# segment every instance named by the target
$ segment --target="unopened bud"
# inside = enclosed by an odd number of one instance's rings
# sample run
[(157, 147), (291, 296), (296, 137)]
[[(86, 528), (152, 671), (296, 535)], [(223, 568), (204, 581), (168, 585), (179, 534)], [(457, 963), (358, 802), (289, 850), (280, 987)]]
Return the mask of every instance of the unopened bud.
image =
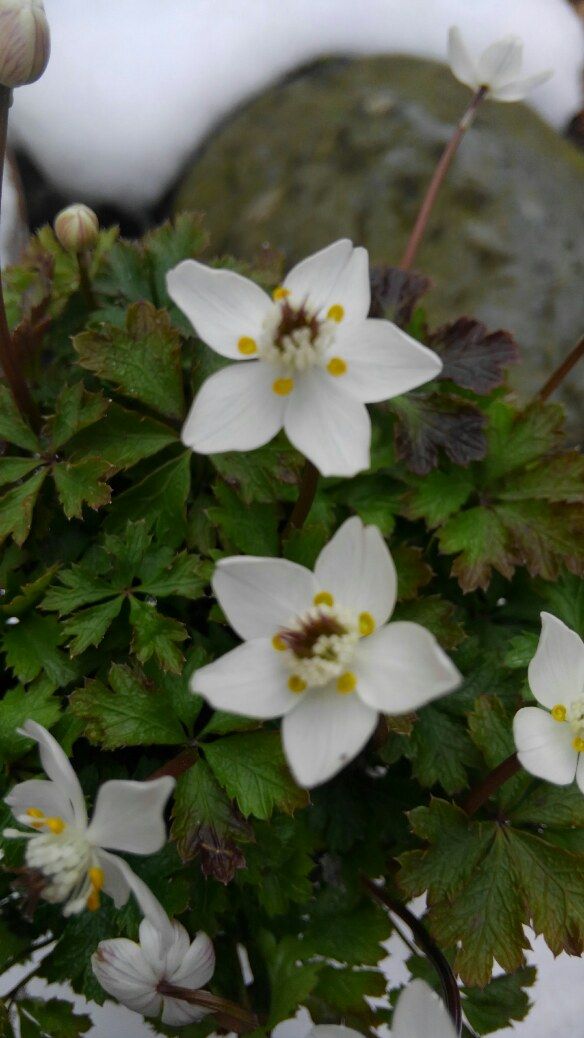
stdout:
[(0, 85), (9, 88), (25, 85), (36, 81), (43, 73), (50, 57), (50, 33), (42, 0), (0, 0)]
[(98, 239), (99, 231), (99, 224), (97, 216), (90, 208), (78, 202), (62, 210), (54, 220), (54, 229), (57, 239), (63, 248), (68, 252), (79, 253), (83, 252), (94, 247)]

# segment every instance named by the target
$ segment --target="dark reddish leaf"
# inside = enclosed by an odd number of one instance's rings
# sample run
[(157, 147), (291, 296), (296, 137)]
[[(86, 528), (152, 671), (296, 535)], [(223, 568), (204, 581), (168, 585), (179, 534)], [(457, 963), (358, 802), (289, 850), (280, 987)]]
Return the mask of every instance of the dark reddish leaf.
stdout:
[(201, 826), (196, 836), (192, 856), (198, 853), (202, 872), (204, 876), (213, 878), (225, 885), (232, 881), (237, 870), (246, 868), (246, 859), (241, 848), (233, 841), (221, 835), (211, 826)]
[(500, 330), (489, 334), (485, 324), (467, 317), (463, 317), (452, 324), (441, 327), (429, 339), (428, 346), (440, 355), (444, 366), (439, 378), (443, 380), (449, 380), (464, 388), (471, 390), (478, 394), (487, 394), (504, 382), (506, 367), (519, 360), (519, 347), (510, 333)]
[(441, 447), (453, 463), (467, 467), (472, 461), (480, 460), (486, 455), (487, 445), (485, 430), (486, 421), (484, 415), (473, 405), (453, 397), (434, 394), (425, 396), (411, 396), (392, 401), (391, 406), (398, 419), (395, 429), (396, 448), (399, 458), (405, 462), (409, 469), (418, 475), (425, 475), (438, 465), (438, 452)]
[(387, 317), (399, 325), (406, 325), (410, 321), (415, 307), (421, 297), (432, 287), (433, 283), (431, 279), (425, 275), (411, 271), (385, 265), (371, 269), (371, 285), (372, 293), (370, 317)]

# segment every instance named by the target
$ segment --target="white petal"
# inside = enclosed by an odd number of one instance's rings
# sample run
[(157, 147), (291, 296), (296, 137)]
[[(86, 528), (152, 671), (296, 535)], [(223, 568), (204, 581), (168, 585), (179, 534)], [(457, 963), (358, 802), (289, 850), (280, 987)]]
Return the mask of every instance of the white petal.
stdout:
[(163, 976), (168, 977), (170, 969), (174, 969), (177, 963), (180, 963), (189, 949), (190, 939), (185, 927), (177, 921), (169, 921), (162, 930), (146, 917), (140, 924), (139, 935), (140, 946), (145, 959), (159, 979)]
[(466, 46), (460, 30), (456, 25), (449, 29), (448, 46), (448, 63), (456, 79), (473, 89), (478, 89), (479, 83), (476, 65)]
[(204, 932), (199, 932), (184, 955), (181, 962), (177, 963), (176, 967), (172, 968), (169, 957), (167, 978), (176, 985), (195, 989), (201, 989), (210, 981), (215, 969), (215, 953), (211, 939)]
[(75, 822), (80, 829), (84, 829), (87, 823), (87, 814), (83, 792), (76, 775), (67, 757), (58, 743), (54, 738), (43, 726), (32, 720), (27, 720), (20, 731), (23, 734), (37, 742), (39, 746), (39, 753), (42, 766), (49, 779), (56, 785), (63, 797), (70, 803)]
[(61, 818), (69, 824), (74, 824), (74, 815), (70, 800), (54, 782), (46, 780), (37, 780), (33, 779), (17, 784), (4, 799), (16, 817), (25, 814), (29, 808), (36, 808), (40, 810), (47, 816)]
[(341, 304), (344, 310), (344, 322), (365, 319), (370, 307), (370, 287), (368, 253), (364, 248), (354, 248), (350, 240), (342, 239), (306, 259), (291, 270), (283, 284), (291, 293), (291, 302), (296, 305), (307, 303), (310, 308), (325, 317), (331, 306)]
[(526, 707), (519, 710), (513, 721), (513, 732), (519, 760), (526, 771), (547, 781), (560, 785), (568, 785), (574, 780), (579, 756), (572, 746), (573, 734), (569, 724), (555, 721), (549, 713), (536, 707)]
[(578, 757), (578, 761), (576, 777), (578, 786), (581, 792), (584, 793), (584, 753), (580, 753)]
[(201, 1007), (194, 1006), (183, 1000), (164, 996), (163, 1001), (162, 1023), (172, 1027), (179, 1027), (202, 1019), (209, 1012)]
[(316, 587), (314, 575), (304, 567), (284, 559), (261, 558), (240, 556), (220, 560), (215, 570), (212, 583), (214, 593), (231, 626), (244, 639), (270, 637), (280, 628), (288, 624), (293, 617), (311, 606)]
[(442, 1038), (456, 1038), (456, 1030), (441, 999), (436, 995), (423, 980), (413, 980), (399, 996), (392, 1022), (392, 1038)]
[(313, 463), (323, 476), (340, 476), (351, 477), (369, 467), (370, 457), (371, 423), (365, 406), (337, 388), (332, 377), (326, 371), (314, 368), (297, 378), (295, 388), (288, 398), (284, 422), (285, 431), (291, 443)]
[(153, 972), (144, 957), (138, 944), (125, 938), (101, 941), (91, 960), (92, 969), (102, 988), (120, 1002), (137, 1012), (150, 1016), (157, 1015), (160, 1010), (161, 1000), (155, 989), (159, 978)]
[(243, 644), (212, 663), (196, 671), (191, 679), (191, 690), (205, 697), (214, 708), (248, 717), (264, 719), (279, 717), (297, 705), (297, 695), (289, 691), (287, 684), (289, 674), (284, 665), (280, 653), (273, 647), (270, 639), (255, 639)]
[(357, 693), (370, 706), (384, 713), (393, 714), (408, 713), (450, 692), (458, 686), (462, 679), (457, 669), (430, 632), (420, 625), (409, 621), (398, 621), (389, 624), (370, 636), (360, 641), (356, 652), (354, 668), (358, 676)]
[(269, 442), (282, 427), (286, 404), (286, 398), (274, 393), (272, 386), (279, 373), (272, 365), (261, 361), (255, 361), (251, 364), (231, 365), (217, 372), (205, 381), (194, 400), (181, 432), (182, 443), (198, 453), (205, 454), (252, 450)]
[(537, 650), (529, 665), (528, 672), (529, 685), (536, 699), (543, 705), (551, 709), (558, 704), (569, 706), (571, 702), (580, 696), (584, 688), (584, 643), (577, 633), (572, 630), (556, 617), (546, 612), (541, 612), (542, 628)]
[(361, 1033), (347, 1027), (340, 1025), (314, 1025), (305, 1038), (361, 1038)]
[(167, 289), (171, 298), (187, 317), (200, 338), (217, 352), (229, 358), (244, 359), (237, 347), (240, 337), (258, 338), (265, 318), (272, 310), (272, 302), (266, 293), (253, 282), (231, 271), (210, 268), (193, 260), (185, 260), (167, 274)]
[(93, 817), (87, 832), (87, 837), (95, 846), (138, 854), (154, 854), (163, 847), (166, 841), (166, 829), (163, 814), (166, 803), (175, 785), (175, 780), (167, 775), (152, 781), (111, 780), (104, 783), (98, 791)]
[(318, 591), (329, 591), (337, 603), (358, 613), (370, 612), (379, 626), (385, 622), (393, 611), (396, 599), (397, 579), (395, 568), (390, 552), (378, 528), (374, 526), (365, 526), (356, 515), (345, 521), (319, 555), (315, 567), (315, 575)]
[(494, 99), (503, 102), (513, 102), (522, 100), (533, 90), (549, 80), (554, 74), (552, 70), (546, 70), (528, 77), (514, 81), (490, 91), (490, 96)]
[(285, 716), (282, 726), (283, 743), (288, 762), (298, 784), (307, 788), (312, 788), (330, 779), (355, 757), (365, 745), (376, 726), (378, 714), (363, 703), (356, 694), (340, 695), (333, 684), (302, 694), (295, 710)]
[(521, 70), (523, 59), (523, 44), (520, 38), (513, 36), (508, 36), (494, 43), (484, 51), (479, 60), (477, 71), (480, 85), (487, 86), (493, 91), (516, 79)]
[(167, 947), (171, 945), (174, 939), (174, 933), (173, 926), (166, 913), (150, 889), (134, 872), (124, 859), (99, 848), (96, 855), (99, 865), (104, 872), (104, 892), (113, 898), (116, 908), (120, 907), (126, 903), (131, 892), (135, 898), (143, 915), (160, 934)]
[(416, 341), (389, 321), (371, 318), (363, 324), (342, 332), (333, 352), (346, 361), (348, 366), (345, 374), (337, 377), (341, 389), (362, 402), (367, 403), (383, 401), (407, 392), (432, 380), (439, 374), (444, 365), (436, 353)]

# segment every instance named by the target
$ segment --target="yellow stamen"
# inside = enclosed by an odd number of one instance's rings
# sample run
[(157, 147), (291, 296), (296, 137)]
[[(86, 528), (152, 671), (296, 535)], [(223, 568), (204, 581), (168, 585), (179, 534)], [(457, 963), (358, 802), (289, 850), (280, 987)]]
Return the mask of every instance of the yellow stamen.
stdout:
[(352, 672), (346, 672), (340, 676), (337, 681), (337, 692), (344, 695), (352, 693), (355, 689), (357, 684), (357, 676)]
[(287, 648), (286, 644), (278, 633), (272, 639), (272, 645), (275, 650), (280, 652), (286, 650)]
[(272, 294), (272, 298), (276, 301), (281, 300), (287, 298), (290, 294), (290, 290), (282, 286), (278, 286), (273, 290)]
[(376, 622), (372, 615), (368, 612), (362, 612), (359, 616), (359, 629), (361, 636), (366, 637), (373, 633), (376, 627)]
[(43, 824), (54, 834), (60, 834), (65, 828), (65, 823), (60, 817), (46, 818)]
[(345, 315), (345, 311), (343, 306), (339, 304), (333, 304), (329, 309), (327, 314), (327, 318), (338, 323), (342, 321)]
[(244, 336), (238, 340), (237, 348), (242, 355), (249, 356), (255, 354), (257, 351), (257, 343), (252, 337)]
[(551, 712), (553, 719), (559, 722), (565, 722), (567, 714), (566, 706), (559, 704), (554, 706)]
[(103, 887), (105, 878), (103, 870), (98, 867), (93, 867), (88, 870), (88, 877), (95, 891), (100, 891)]
[(97, 911), (100, 907), (100, 898), (99, 893), (96, 889), (92, 889), (87, 899), (86, 903), (87, 909), (91, 912)]
[(292, 675), (288, 681), (288, 687), (291, 692), (298, 694), (303, 692), (307, 688), (306, 682), (296, 675)]
[(576, 737), (573, 741), (573, 748), (578, 752), (584, 752), (584, 738)]
[(272, 388), (277, 395), (284, 396), (288, 395), (294, 389), (294, 380), (291, 378), (281, 378), (274, 381)]
[(331, 376), (338, 377), (343, 375), (346, 373), (348, 366), (346, 362), (340, 357), (334, 357), (327, 363), (327, 370)]
[(44, 812), (37, 808), (31, 807), (26, 810), (26, 814), (32, 818), (36, 819), (40, 819), (44, 818)]
[(316, 607), (321, 604), (324, 604), (330, 607), (334, 606), (334, 597), (328, 592), (324, 591), (315, 595), (313, 599), (313, 603)]

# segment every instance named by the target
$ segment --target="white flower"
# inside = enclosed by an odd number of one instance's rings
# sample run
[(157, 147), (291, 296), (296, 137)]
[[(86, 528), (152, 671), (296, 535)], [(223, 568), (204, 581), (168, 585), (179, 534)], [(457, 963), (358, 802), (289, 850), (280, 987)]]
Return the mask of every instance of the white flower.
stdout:
[(551, 614), (542, 612), (542, 631), (536, 653), (528, 668), (529, 684), (535, 698), (545, 709), (526, 707), (519, 710), (514, 719), (513, 728), (519, 761), (528, 772), (550, 782), (560, 785), (569, 785), (576, 778), (580, 789), (584, 794), (584, 643), (577, 633)]
[(200, 454), (252, 450), (270, 441), (283, 426), (291, 443), (316, 465), (323, 475), (351, 476), (369, 467), (371, 427), (365, 403), (379, 402), (422, 385), (437, 376), (443, 367), (439, 357), (386, 320), (366, 319), (370, 306), (370, 288), (367, 251), (341, 239), (293, 268), (271, 298), (261, 288), (234, 272), (210, 268), (188, 259), (167, 274), (168, 293), (190, 321), (200, 338), (220, 355), (239, 362), (220, 371), (206, 381), (196, 397), (181, 433), (184, 443)]
[(113, 898), (116, 908), (126, 903), (131, 890), (138, 893), (144, 886), (125, 861), (109, 851), (114, 850), (144, 855), (155, 853), (162, 848), (166, 840), (163, 810), (174, 785), (174, 779), (167, 777), (145, 782), (120, 780), (107, 781), (98, 790), (93, 818), (89, 824), (82, 789), (67, 757), (52, 735), (38, 723), (28, 720), (18, 732), (38, 742), (41, 762), (49, 781), (33, 779), (16, 785), (5, 798), (18, 823), (27, 826), (32, 832), (8, 829), (3, 832), (5, 836), (27, 839), (25, 858), (27, 867), (43, 879), (41, 897), (51, 903), (64, 905), (63, 914), (67, 916), (99, 907), (99, 894), (102, 890)]
[[(457, 1038), (455, 1029), (442, 1001), (423, 980), (413, 980), (399, 996), (393, 1016), (391, 1034), (392, 1038)], [(361, 1038), (360, 1033), (350, 1028), (332, 1025), (315, 1025), (306, 1038)]]
[(101, 941), (91, 960), (93, 972), (104, 990), (130, 1009), (149, 1017), (157, 1016), (162, 1012), (162, 1022), (170, 1026), (183, 1026), (202, 1019), (209, 1011), (184, 1000), (161, 994), (159, 989), (162, 982), (194, 991), (202, 988), (212, 977), (215, 966), (215, 957), (212, 942), (206, 934), (199, 932), (192, 943), (185, 928), (177, 921), (171, 922), (155, 898), (144, 890), (140, 903), (149, 918), (143, 919), (139, 931), (139, 943), (123, 938)]
[(206, 697), (215, 708), (255, 718), (273, 718), (283, 715), (283, 744), (290, 766), (299, 784), (309, 788), (328, 780), (360, 752), (375, 728), (379, 713), (405, 714), (454, 689), (461, 676), (430, 633), (416, 623), (404, 621), (387, 624), (395, 604), (397, 579), (393, 561), (379, 530), (354, 517), (344, 523), (318, 557), (314, 573), (293, 562), (281, 559), (238, 557), (220, 560), (212, 580), (215, 594), (232, 627), (246, 642), (215, 662), (197, 671), (191, 680), (191, 690)]
[(470, 53), (458, 28), (453, 26), (449, 31), (448, 48), (448, 60), (454, 76), (461, 82), (475, 91), (484, 88), (490, 98), (503, 102), (513, 102), (522, 100), (531, 90), (545, 82), (553, 75), (553, 70), (548, 70), (526, 77), (520, 78), (523, 61), (523, 41), (517, 36), (508, 36), (492, 44), (476, 60)]

